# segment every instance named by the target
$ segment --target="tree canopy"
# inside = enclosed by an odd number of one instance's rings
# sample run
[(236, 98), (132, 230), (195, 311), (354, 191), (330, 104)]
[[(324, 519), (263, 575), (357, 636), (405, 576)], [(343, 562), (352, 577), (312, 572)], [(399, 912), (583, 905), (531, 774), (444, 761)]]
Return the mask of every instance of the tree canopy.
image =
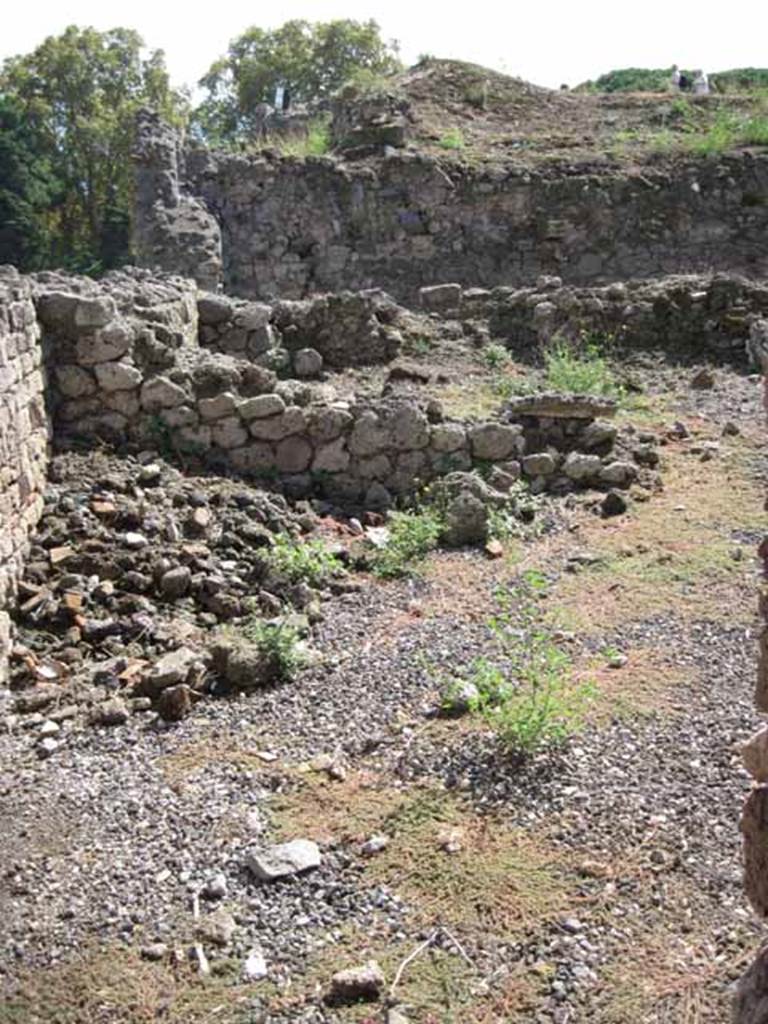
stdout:
[[(131, 155), (136, 111), (145, 104), (174, 121), (184, 114), (186, 100), (170, 88), (162, 51), (155, 50), (143, 57), (143, 41), (135, 31), (119, 27), (105, 32), (71, 26), (58, 37), (49, 37), (31, 54), (8, 58), (0, 70), (0, 115), (8, 129), (0, 155), (0, 190), (17, 228), (3, 232), (4, 257), (26, 268), (54, 264), (85, 270), (115, 265), (127, 258), (132, 180)], [(14, 229), (19, 234), (18, 253), (14, 254)]]
[(400, 67), (396, 43), (383, 41), (376, 21), (359, 22), (345, 19), (321, 23), (292, 20), (273, 30), (251, 27), (230, 43), (227, 54), (214, 63), (199, 84), (208, 94), (194, 113), (194, 122), (199, 132), (211, 143), (223, 144), (249, 139), (258, 121), (257, 105), (272, 102), (278, 85), (288, 89), (293, 101), (304, 102), (327, 97), (358, 71), (365, 70), (377, 74), (389, 74)]
[[(595, 79), (578, 86), (578, 91), (599, 92), (663, 92), (668, 90), (672, 71), (671, 66), (665, 69), (633, 68), (616, 69), (606, 73)], [(719, 92), (748, 92), (768, 88), (768, 69), (754, 68), (745, 68), (718, 72), (709, 75), (711, 88)], [(681, 69), (689, 78), (693, 78), (693, 69)]]

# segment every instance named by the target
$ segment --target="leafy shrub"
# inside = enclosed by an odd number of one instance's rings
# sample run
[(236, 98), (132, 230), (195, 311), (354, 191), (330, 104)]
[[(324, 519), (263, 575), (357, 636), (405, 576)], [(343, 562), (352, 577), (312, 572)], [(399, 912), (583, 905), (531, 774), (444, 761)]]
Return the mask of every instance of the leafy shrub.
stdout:
[(525, 757), (544, 747), (556, 746), (583, 727), (586, 712), (595, 689), (590, 682), (573, 682), (571, 661), (567, 653), (557, 644), (550, 629), (539, 621), (536, 598), (545, 591), (546, 584), (538, 573), (526, 573), (516, 590), (499, 592), (500, 611), (488, 622), (500, 655), (497, 661), (483, 656), (472, 662), (465, 680), (474, 685), (475, 693), (469, 700), (470, 710), (482, 716), (498, 735), (503, 747), (511, 753)]
[(427, 508), (418, 511), (393, 513), (388, 524), (389, 536), (384, 546), (376, 551), (371, 562), (373, 573), (382, 578), (398, 578), (414, 574), (417, 563), (436, 547), (443, 525), (442, 518), (436, 510)]
[(494, 370), (499, 368), (509, 361), (509, 352), (503, 345), (496, 343), (491, 343), (484, 348), (482, 353), (484, 362), (489, 369)]
[(240, 627), (242, 635), (251, 643), (258, 647), (265, 662), (265, 676), (277, 682), (289, 682), (296, 678), (299, 671), (306, 665), (307, 659), (298, 631), (290, 624), (265, 621), (252, 615)]
[(286, 534), (279, 534), (269, 552), (269, 561), (276, 572), (293, 583), (305, 582), (311, 585), (319, 585), (328, 577), (338, 571), (340, 564), (336, 556), (329, 552), (321, 541), (300, 541)]
[(465, 144), (464, 138), (462, 132), (457, 128), (452, 128), (439, 139), (438, 143), (441, 148), (449, 150), (460, 150), (464, 148)]
[(544, 354), (547, 385), (555, 390), (571, 393), (582, 393), (620, 398), (620, 389), (602, 351), (599, 341), (589, 334), (582, 334), (577, 342), (572, 342), (556, 337)]

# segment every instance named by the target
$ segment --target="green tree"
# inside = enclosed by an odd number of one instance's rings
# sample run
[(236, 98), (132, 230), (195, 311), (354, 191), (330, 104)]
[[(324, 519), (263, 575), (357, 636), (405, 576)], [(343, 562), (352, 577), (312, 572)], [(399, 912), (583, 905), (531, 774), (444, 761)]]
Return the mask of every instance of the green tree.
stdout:
[(45, 153), (42, 135), (37, 125), (31, 119), (25, 118), (19, 106), (7, 97), (0, 96), (0, 264), (11, 263), (26, 271), (37, 270), (47, 265), (52, 247), (51, 217), (50, 212), (59, 200), (61, 186)]
[(193, 115), (194, 125), (206, 140), (214, 144), (224, 144), (249, 140), (260, 121), (258, 104), (273, 102), (276, 86), (283, 85), (288, 89), (293, 102), (304, 102), (325, 98), (357, 72), (364, 69), (377, 74), (391, 73), (400, 67), (396, 43), (383, 41), (376, 21), (360, 22), (345, 19), (313, 24), (303, 20), (290, 20), (274, 31), (251, 27), (230, 43), (227, 54), (214, 63), (199, 83), (208, 93)]
[(50, 239), (49, 262), (89, 271), (115, 265), (128, 257), (128, 223), (132, 182), (131, 154), (135, 115), (140, 106), (150, 106), (177, 122), (185, 113), (185, 99), (170, 87), (162, 51), (153, 51), (145, 59), (141, 37), (132, 30), (117, 28), (105, 32), (71, 26), (59, 37), (49, 37), (32, 53), (7, 59), (0, 70), (0, 96), (14, 105), (24, 119), (35, 126), (34, 149), (38, 163), (53, 167), (61, 185), (47, 219)]

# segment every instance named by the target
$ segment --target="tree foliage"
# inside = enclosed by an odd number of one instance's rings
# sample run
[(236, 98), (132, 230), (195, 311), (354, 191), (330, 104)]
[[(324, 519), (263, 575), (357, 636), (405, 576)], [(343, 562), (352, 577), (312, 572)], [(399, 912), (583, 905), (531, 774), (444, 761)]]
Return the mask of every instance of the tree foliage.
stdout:
[[(672, 67), (663, 69), (637, 68), (628, 68), (613, 70), (579, 86), (577, 91), (594, 92), (668, 92), (672, 73)], [(768, 88), (768, 69), (754, 68), (745, 68), (719, 72), (709, 75), (711, 89), (717, 92), (751, 92)], [(680, 69), (691, 81), (694, 76), (694, 69)]]
[(34, 122), (26, 120), (20, 108), (11, 98), (0, 96), (0, 264), (12, 263), (24, 270), (38, 270), (47, 264), (52, 247), (52, 238), (50, 210), (59, 200), (61, 184), (45, 151), (42, 138)]
[(23, 264), (63, 265), (86, 271), (117, 264), (128, 256), (129, 216), (132, 181), (131, 154), (136, 110), (147, 104), (175, 121), (183, 115), (184, 99), (170, 88), (162, 51), (152, 51), (146, 58), (142, 55), (143, 43), (136, 31), (118, 28), (104, 32), (71, 26), (59, 37), (49, 37), (32, 53), (7, 59), (0, 70), (0, 95), (7, 117), (20, 118), (29, 129), (26, 144), (29, 175), (17, 174), (20, 149), (14, 133), (0, 155), (0, 181), (5, 182), (6, 199), (16, 210), (16, 222), (25, 238), (19, 240), (19, 252), (12, 261)]
[(259, 120), (258, 104), (273, 102), (276, 87), (283, 85), (296, 103), (325, 98), (357, 72), (365, 70), (378, 74), (391, 73), (400, 67), (396, 43), (383, 41), (376, 21), (360, 22), (344, 19), (321, 23), (292, 20), (273, 30), (251, 27), (230, 43), (227, 54), (214, 63), (199, 83), (208, 93), (195, 112), (194, 122), (199, 132), (211, 143), (224, 144), (246, 140), (253, 136)]

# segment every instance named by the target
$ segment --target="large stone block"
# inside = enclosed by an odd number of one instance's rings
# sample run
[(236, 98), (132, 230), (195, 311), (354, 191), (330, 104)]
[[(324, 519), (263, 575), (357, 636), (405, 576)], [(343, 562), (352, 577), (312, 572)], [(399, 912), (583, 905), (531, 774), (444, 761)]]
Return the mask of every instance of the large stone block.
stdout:
[(119, 362), (108, 362), (95, 365), (94, 370), (99, 387), (107, 392), (131, 390), (138, 387), (142, 380), (142, 372), (130, 364)]
[(294, 434), (303, 432), (305, 428), (305, 418), (303, 410), (297, 406), (288, 406), (279, 416), (273, 416), (263, 419), (255, 419), (250, 422), (249, 427), (251, 435), (258, 440), (277, 441)]
[(470, 428), (469, 435), (473, 457), (480, 460), (501, 461), (522, 453), (523, 446), (522, 429), (519, 425), (511, 425), (489, 422)]

